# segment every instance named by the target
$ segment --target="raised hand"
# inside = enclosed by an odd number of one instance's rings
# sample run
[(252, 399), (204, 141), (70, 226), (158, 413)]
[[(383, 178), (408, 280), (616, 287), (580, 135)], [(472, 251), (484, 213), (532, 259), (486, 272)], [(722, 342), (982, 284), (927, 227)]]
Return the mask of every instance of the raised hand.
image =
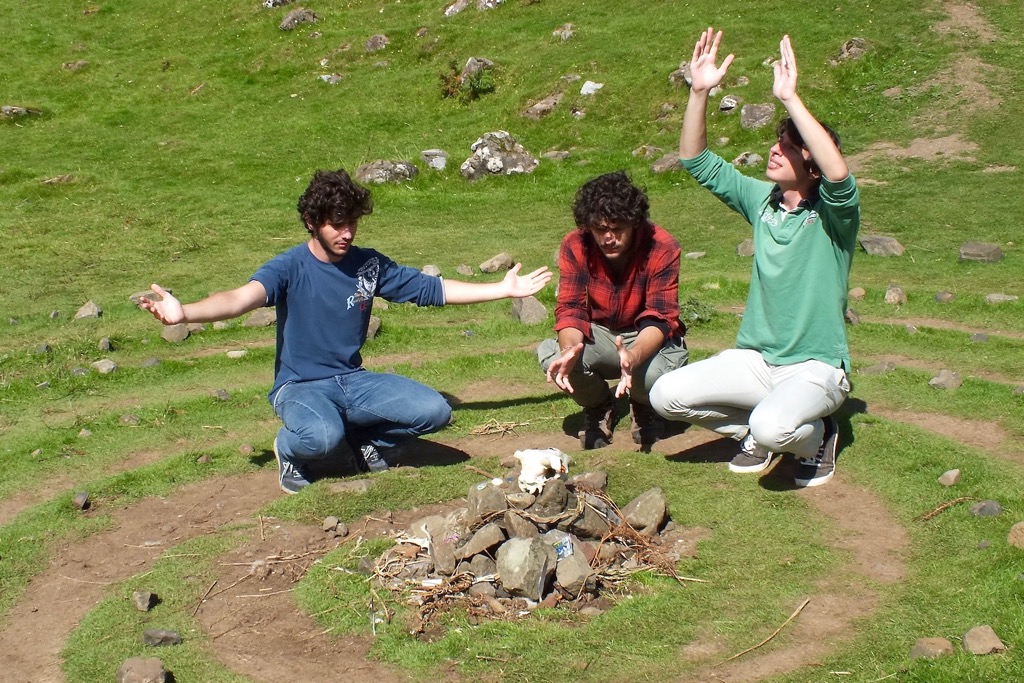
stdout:
[(569, 381), (569, 377), (584, 349), (584, 343), (580, 342), (564, 349), (561, 356), (553, 361), (549, 366), (546, 374), (547, 382), (553, 383), (561, 390), (571, 394), (574, 390)]
[(161, 297), (162, 301), (154, 301), (145, 297), (140, 299), (139, 308), (149, 312), (166, 325), (178, 324), (184, 321), (184, 312), (181, 303), (172, 295), (157, 284), (152, 284), (150, 289)]
[(632, 376), (634, 364), (634, 360), (633, 355), (630, 350), (625, 348), (621, 335), (616, 337), (615, 342), (620, 361), (621, 377), (615, 391), (615, 397), (618, 398), (628, 393), (632, 387)]
[(503, 281), (509, 297), (520, 298), (532, 295), (541, 290), (552, 278), (552, 272), (545, 266), (522, 276), (518, 274), (522, 267), (522, 263), (517, 263), (506, 275)]
[(722, 37), (722, 31), (715, 32), (710, 26), (702, 35), (695, 45), (690, 63), (691, 81), (691, 89), (700, 92), (707, 91), (720, 84), (734, 58), (733, 54), (729, 54), (725, 57), (720, 66), (716, 65), (718, 48)]
[(796, 95), (797, 77), (797, 69), (795, 55), (788, 35), (784, 35), (780, 43), (780, 59), (773, 64), (774, 74), (773, 95), (784, 103)]

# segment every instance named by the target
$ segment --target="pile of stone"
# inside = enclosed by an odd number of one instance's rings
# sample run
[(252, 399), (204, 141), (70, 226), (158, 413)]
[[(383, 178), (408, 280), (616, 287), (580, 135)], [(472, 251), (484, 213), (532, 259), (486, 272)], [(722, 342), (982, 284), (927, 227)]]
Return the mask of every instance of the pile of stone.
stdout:
[(420, 630), (440, 603), (463, 600), (496, 616), (569, 601), (582, 608), (609, 588), (618, 587), (635, 572), (651, 570), (680, 579), (674, 568), (680, 557), (663, 543), (662, 534), (672, 528), (666, 499), (660, 488), (649, 489), (620, 510), (604, 493), (608, 476), (602, 472), (591, 472), (570, 478), (564, 473), (533, 486), (523, 487), (519, 469), (511, 469), (506, 476), (475, 484), (468, 492), (467, 504), (446, 515), (432, 515), (415, 521), (377, 561), (373, 570), (376, 581), (393, 592), (412, 591), (412, 602), (420, 607)]

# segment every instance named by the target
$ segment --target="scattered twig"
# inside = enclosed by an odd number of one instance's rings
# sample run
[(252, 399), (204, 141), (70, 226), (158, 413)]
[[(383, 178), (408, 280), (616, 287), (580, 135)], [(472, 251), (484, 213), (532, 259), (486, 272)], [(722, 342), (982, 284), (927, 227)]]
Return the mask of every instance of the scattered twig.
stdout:
[(476, 655), (476, 660), (487, 661), (491, 661), (504, 663), (508, 663), (510, 660), (506, 658), (493, 657), (489, 656), (480, 655)]
[(295, 588), (286, 589), (263, 594), (248, 594), (235, 596), (238, 598), (255, 598), (266, 597), (276, 595), (283, 593), (292, 592)]
[(219, 430), (223, 431), (225, 427), (218, 425), (201, 425), (202, 429), (215, 430)]
[(896, 677), (897, 676), (899, 672), (893, 672), (893, 673), (883, 677), (874, 680), (869, 683), (877, 683), (881, 681)]
[(112, 582), (105, 582), (91, 581), (80, 579), (75, 578), (61, 574), (60, 576), (65, 579), (76, 582), (81, 583), (107, 586), (112, 585)]
[(192, 612), (192, 616), (194, 617), (209, 594), (217, 584), (219, 580), (214, 580), (213, 582), (207, 590), (203, 595), (198, 603)]
[(204, 596), (203, 601), (211, 598), (221, 594), (227, 591), (236, 586), (247, 579), (251, 578), (252, 574), (246, 574), (228, 586), (220, 590), (215, 593)]
[(496, 479), (495, 475), (476, 467), (472, 465), (465, 465), (464, 468), (469, 471), (491, 479)]
[(484, 424), (474, 428), (468, 432), (472, 435), (492, 435), (497, 434), (503, 436), (507, 434), (516, 435), (515, 428), (529, 425), (529, 422), (500, 422), (493, 418)]
[(783, 624), (770, 635), (758, 644), (744, 650), (718, 663), (716, 666), (719, 666), (740, 657), (761, 647), (767, 643), (780, 633), (786, 625), (796, 618), (800, 613), (810, 602), (810, 598), (806, 598), (801, 605), (789, 616)]
[(259, 519), (260, 535), (261, 541), (265, 541), (266, 539), (265, 535), (264, 520), (263, 516), (259, 514)]
[(914, 520), (920, 522), (928, 521), (948, 509), (963, 502), (973, 500), (973, 498), (968, 496), (962, 496), (958, 498), (940, 505), (932, 511), (921, 515)]
[(202, 555), (199, 553), (179, 553), (177, 554), (165, 554), (160, 556), (159, 559), (181, 558), (186, 557), (198, 557)]

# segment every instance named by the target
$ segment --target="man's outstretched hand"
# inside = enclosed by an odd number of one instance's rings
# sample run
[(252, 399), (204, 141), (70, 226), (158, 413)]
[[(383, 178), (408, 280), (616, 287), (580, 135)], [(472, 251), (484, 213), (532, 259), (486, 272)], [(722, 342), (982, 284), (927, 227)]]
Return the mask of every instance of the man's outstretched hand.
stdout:
[(580, 342), (564, 349), (560, 357), (554, 360), (549, 366), (546, 374), (547, 382), (554, 383), (557, 387), (563, 391), (571, 394), (574, 390), (569, 380), (569, 375), (575, 367), (584, 348), (584, 343)]
[(509, 270), (503, 281), (508, 292), (508, 296), (514, 298), (521, 298), (535, 294), (543, 288), (552, 278), (552, 273), (546, 266), (537, 269), (525, 275), (518, 275), (523, 265), (518, 263)]
[(162, 298), (160, 302), (144, 297), (140, 299), (139, 308), (149, 312), (165, 325), (172, 325), (184, 322), (185, 318), (182, 305), (176, 298), (157, 284), (151, 284), (151, 290)]

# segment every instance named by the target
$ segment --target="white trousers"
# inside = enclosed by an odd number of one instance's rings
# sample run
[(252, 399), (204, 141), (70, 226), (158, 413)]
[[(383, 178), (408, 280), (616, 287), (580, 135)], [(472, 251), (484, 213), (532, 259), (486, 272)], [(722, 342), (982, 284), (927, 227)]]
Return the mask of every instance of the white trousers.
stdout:
[(742, 440), (749, 432), (758, 444), (772, 451), (793, 453), (799, 457), (814, 457), (825, 433), (822, 418), (832, 414), (843, 404), (851, 388), (844, 370), (816, 360), (781, 366), (768, 364), (757, 350), (729, 349), (703, 361), (696, 362), (668, 373), (658, 379), (650, 392), (651, 405), (663, 418), (696, 424), (736, 440)]

